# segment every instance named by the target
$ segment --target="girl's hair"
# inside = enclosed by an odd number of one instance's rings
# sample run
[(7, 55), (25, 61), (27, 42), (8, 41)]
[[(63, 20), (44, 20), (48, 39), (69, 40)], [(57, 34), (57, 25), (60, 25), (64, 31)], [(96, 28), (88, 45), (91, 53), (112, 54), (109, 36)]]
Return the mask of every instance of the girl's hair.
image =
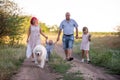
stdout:
[(86, 29), (88, 33), (89, 32), (87, 27), (85, 27), (87, 26), (83, 27), (83, 31), (86, 31)]
[(36, 17), (32, 17), (30, 22), (33, 26), (33, 20), (36, 20), (38, 24), (38, 19)]

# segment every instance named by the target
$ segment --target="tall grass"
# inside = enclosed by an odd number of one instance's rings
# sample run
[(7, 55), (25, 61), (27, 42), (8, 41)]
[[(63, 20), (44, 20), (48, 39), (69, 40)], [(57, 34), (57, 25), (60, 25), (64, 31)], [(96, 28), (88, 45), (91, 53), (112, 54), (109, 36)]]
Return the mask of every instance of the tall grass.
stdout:
[[(99, 37), (93, 37), (92, 39), (90, 51), (90, 56), (92, 63), (93, 64), (99, 66), (105, 67), (110, 73), (119, 74), (120, 74), (120, 38), (115, 36), (107, 36), (101, 37), (97, 36)], [(82, 41), (76, 41), (74, 47), (74, 53), (75, 53), (80, 56), (81, 56), (81, 53), (79, 48), (80, 46), (80, 42)]]
[(71, 73), (69, 72), (68, 74), (68, 71), (71, 67), (70, 63), (68, 63), (59, 56), (55, 53), (57, 52), (53, 52), (53, 55), (52, 53), (51, 58), (49, 64), (52, 69), (56, 72), (62, 75), (61, 77), (56, 79), (57, 80), (83, 80), (83, 79), (80, 72)]
[(120, 74), (120, 50), (113, 50), (109, 49), (105, 48), (107, 49), (101, 49), (103, 48), (97, 49), (91, 48), (90, 54), (92, 61), (92, 63), (96, 65), (105, 67), (110, 70), (111, 73)]
[(15, 73), (16, 73), (17, 70), (23, 61), (25, 57), (25, 47), (24, 46), (14, 47), (4, 46), (0, 46), (0, 80), (10, 80), (10, 77)]
[(51, 56), (50, 63), (49, 63), (51, 67), (54, 71), (62, 74), (66, 72), (67, 72), (68, 69), (70, 69), (70, 64), (66, 63), (66, 61), (65, 61), (59, 56), (54, 52), (53, 52)]
[[(108, 36), (106, 39), (104, 36), (103, 40), (105, 41), (100, 40), (102, 41), (100, 43), (99, 40), (98, 39), (94, 39), (91, 45), (90, 54), (92, 61), (93, 64), (100, 66), (102, 66), (108, 69), (110, 73), (119, 74), (120, 74), (120, 48), (119, 50), (120, 46), (119, 41), (118, 44), (115, 45), (113, 44), (118, 42), (114, 39), (112, 40), (111, 41), (112, 37), (110, 40), (110, 37), (108, 41), (107, 38), (108, 40)], [(95, 43), (97, 40), (99, 43)]]

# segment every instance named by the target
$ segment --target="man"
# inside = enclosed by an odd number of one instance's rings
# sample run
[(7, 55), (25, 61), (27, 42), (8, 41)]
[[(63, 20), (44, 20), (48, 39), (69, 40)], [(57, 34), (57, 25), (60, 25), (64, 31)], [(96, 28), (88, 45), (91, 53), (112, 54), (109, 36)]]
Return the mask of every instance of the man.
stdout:
[(65, 52), (67, 62), (68, 61), (74, 60), (73, 59), (73, 58), (71, 54), (72, 54), (72, 50), (74, 41), (74, 27), (76, 30), (76, 39), (78, 39), (78, 25), (75, 20), (71, 19), (70, 18), (70, 14), (68, 11), (65, 15), (66, 19), (62, 21), (60, 25), (58, 34), (57, 41), (59, 41), (60, 37), (60, 35), (63, 29), (63, 39), (62, 37), (63, 44), (63, 48)]

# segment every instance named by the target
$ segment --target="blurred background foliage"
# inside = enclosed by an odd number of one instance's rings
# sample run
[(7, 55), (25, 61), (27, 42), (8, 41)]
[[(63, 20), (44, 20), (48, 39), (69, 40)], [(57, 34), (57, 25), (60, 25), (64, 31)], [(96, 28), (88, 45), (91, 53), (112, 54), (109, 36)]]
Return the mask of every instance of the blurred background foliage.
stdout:
[[(0, 44), (8, 44), (12, 46), (21, 43), (19, 42), (23, 40), (23, 35), (26, 34), (27, 34), (29, 26), (30, 26), (30, 20), (32, 16), (26, 15), (22, 15), (21, 9), (19, 8), (17, 4), (12, 1), (6, 0), (6, 4), (1, 7), (0, 8)], [(56, 25), (51, 26), (45, 25), (47, 24), (39, 21), (39, 24), (43, 32), (51, 32), (49, 31), (53, 32), (57, 32), (58, 30), (58, 26)]]

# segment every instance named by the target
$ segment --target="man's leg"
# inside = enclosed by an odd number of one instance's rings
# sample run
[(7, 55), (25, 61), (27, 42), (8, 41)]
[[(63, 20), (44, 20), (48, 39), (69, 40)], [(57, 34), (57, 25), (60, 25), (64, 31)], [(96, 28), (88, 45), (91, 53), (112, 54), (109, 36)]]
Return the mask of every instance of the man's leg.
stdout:
[(72, 56), (72, 51), (74, 40), (74, 36), (70, 36), (70, 38), (68, 42), (68, 50), (69, 58), (73, 57)]
[(72, 49), (68, 49), (68, 57), (70, 58), (72, 55)]
[(65, 54), (67, 61), (69, 59), (68, 50), (67, 49), (68, 45), (68, 41), (66, 37), (67, 36), (63, 36), (63, 47)]
[(63, 50), (65, 51), (66, 59), (69, 59), (69, 54), (67, 49)]

